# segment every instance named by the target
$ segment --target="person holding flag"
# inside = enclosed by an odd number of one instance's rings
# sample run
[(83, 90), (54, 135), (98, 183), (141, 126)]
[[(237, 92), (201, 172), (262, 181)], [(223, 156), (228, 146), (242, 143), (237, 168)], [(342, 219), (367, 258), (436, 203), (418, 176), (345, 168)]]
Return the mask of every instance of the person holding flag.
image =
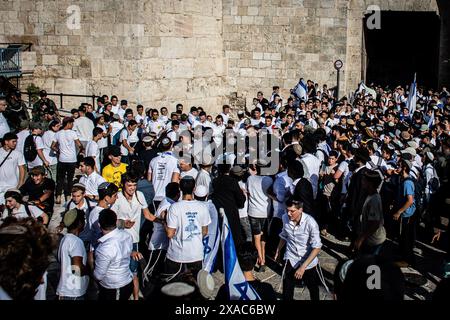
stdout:
[(319, 262), (318, 255), (322, 246), (318, 224), (313, 217), (303, 211), (303, 203), (292, 198), (286, 201), (287, 213), (282, 218), (283, 226), (278, 247), (276, 251), (275, 260), (279, 259), (282, 248), (286, 245), (286, 251), (284, 256), (285, 264), (282, 275), (283, 293), (283, 300), (293, 300), (295, 284), (295, 280), (303, 280), (309, 291), (311, 300), (320, 300), (319, 293), (319, 286), (320, 280), (325, 285), (320, 267), (317, 267)]
[[(221, 239), (223, 258), (223, 265), (225, 277), (225, 283), (221, 295), (225, 297), (227, 292), (228, 300), (261, 300), (260, 296), (247, 280), (249, 273), (247, 273), (247, 279), (245, 276), (238, 262), (236, 250), (227, 217), (223, 208), (219, 208), (219, 212), (222, 219), (222, 232)], [(252, 268), (255, 267), (253, 263)]]
[(307, 101), (308, 99), (307, 89), (307, 85), (303, 78), (300, 78), (299, 82), (298, 83), (291, 91), (292, 94), (298, 99), (302, 101)]
[(410, 114), (412, 115), (416, 111), (417, 97), (417, 89), (416, 78), (416, 74), (414, 74), (414, 80), (409, 89), (409, 92), (407, 102), (407, 106)]

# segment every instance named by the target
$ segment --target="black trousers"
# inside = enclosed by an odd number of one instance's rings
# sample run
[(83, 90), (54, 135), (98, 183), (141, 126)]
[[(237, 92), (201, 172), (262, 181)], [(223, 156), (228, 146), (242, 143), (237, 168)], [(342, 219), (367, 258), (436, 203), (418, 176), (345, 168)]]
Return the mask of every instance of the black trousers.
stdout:
[[(293, 268), (289, 260), (286, 262), (286, 266), (283, 281), (283, 300), (289, 301), (293, 300), (295, 286), (298, 280), (294, 276), (297, 269)], [(317, 266), (312, 268), (305, 271), (302, 278), (305, 284), (309, 291), (311, 300), (320, 300), (319, 289), (320, 279), (318, 273)]]
[(73, 184), (74, 176), (76, 167), (76, 163), (69, 163), (57, 162), (57, 172), (56, 195), (60, 196), (64, 189), (64, 195), (67, 197), (71, 195), (71, 191)]
[[(100, 285), (99, 287), (99, 291), (98, 300), (101, 301), (107, 301), (116, 300), (125, 301), (129, 300), (130, 297), (133, 291), (134, 286), (133, 285), (133, 281), (130, 282), (130, 283), (118, 289), (109, 289), (105, 288)], [(116, 296), (119, 295), (118, 297)]]
[(198, 261), (190, 263), (182, 263), (176, 262), (171, 260), (166, 257), (165, 262), (164, 272), (167, 277), (171, 277), (171, 276), (176, 274), (176, 276), (170, 281), (175, 281), (181, 278), (180, 277), (180, 276), (186, 273), (192, 273), (192, 274), (196, 280), (196, 278), (198, 273), (202, 268), (202, 261)]
[(399, 242), (400, 254), (403, 260), (413, 265), (415, 261), (413, 250), (416, 238), (416, 223), (417, 219), (413, 216), (409, 218), (401, 218), (401, 230)]

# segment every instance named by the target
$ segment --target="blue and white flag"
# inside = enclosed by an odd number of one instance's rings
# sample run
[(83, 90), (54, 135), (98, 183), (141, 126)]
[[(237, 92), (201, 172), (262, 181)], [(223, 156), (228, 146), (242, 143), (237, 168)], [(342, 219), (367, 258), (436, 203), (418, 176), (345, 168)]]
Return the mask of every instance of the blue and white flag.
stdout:
[(211, 221), (208, 227), (208, 234), (203, 238), (204, 252), (203, 265), (203, 269), (210, 273), (212, 273), (216, 260), (218, 251), (220, 244), (220, 226), (218, 222), (218, 214), (216, 209), (214, 205), (210, 200), (206, 203), (209, 210)]
[(416, 73), (414, 76), (414, 80), (409, 89), (408, 99), (407, 101), (407, 105), (409, 112), (410, 116), (411, 115), (415, 112), (416, 108), (417, 100), (417, 90), (416, 77)]
[(306, 83), (302, 77), (294, 88), (293, 91), (297, 97), (298, 98), (301, 100), (306, 101), (308, 100), (307, 90), (307, 86)]
[(221, 242), (222, 242), (223, 260), (224, 265), (225, 281), (229, 294), (230, 300), (261, 300), (258, 294), (250, 284), (246, 280), (238, 262), (234, 243), (226, 215), (225, 215), (223, 210), (221, 207), (220, 212), (223, 218)]

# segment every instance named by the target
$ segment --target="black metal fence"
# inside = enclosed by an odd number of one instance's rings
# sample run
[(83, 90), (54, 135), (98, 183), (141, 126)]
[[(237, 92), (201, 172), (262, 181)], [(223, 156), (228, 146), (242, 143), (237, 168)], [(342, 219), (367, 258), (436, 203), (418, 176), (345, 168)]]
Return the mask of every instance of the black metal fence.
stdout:
[[(55, 97), (59, 97), (59, 105), (58, 105), (56, 100), (55, 103), (57, 104), (58, 110), (59, 111), (66, 112), (70, 113), (70, 110), (65, 110), (64, 107), (64, 97), (68, 97), (87, 98), (91, 98), (92, 100), (92, 105), (96, 110), (96, 99), (101, 96), (95, 95), (84, 95), (74, 94), (54, 93), (47, 93), (48, 98)], [(33, 104), (32, 97), (36, 93), (22, 92), (21, 91), (22, 95), (27, 95), (28, 97), (28, 104), (29, 108), (31, 108)]]

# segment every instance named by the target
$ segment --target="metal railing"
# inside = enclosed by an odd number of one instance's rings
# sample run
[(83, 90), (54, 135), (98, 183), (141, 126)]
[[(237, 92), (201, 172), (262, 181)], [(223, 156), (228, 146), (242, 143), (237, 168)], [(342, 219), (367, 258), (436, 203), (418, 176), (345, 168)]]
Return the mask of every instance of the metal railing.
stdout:
[(21, 48), (0, 48), (0, 75), (12, 77), (21, 75), (21, 67), (20, 56)]
[[(84, 95), (74, 94), (54, 93), (47, 93), (48, 98), (52, 97), (56, 97), (55, 96), (59, 97), (59, 102), (58, 111), (60, 111), (70, 113), (70, 110), (65, 110), (64, 107), (64, 97), (88, 98), (92, 98), (92, 105), (95, 111), (96, 105), (96, 99), (101, 96), (95, 95)], [(33, 106), (34, 102), (32, 102), (32, 95), (35, 95), (35, 93), (23, 92), (20, 93), (23, 95), (27, 95), (28, 97), (28, 107), (30, 108)]]

